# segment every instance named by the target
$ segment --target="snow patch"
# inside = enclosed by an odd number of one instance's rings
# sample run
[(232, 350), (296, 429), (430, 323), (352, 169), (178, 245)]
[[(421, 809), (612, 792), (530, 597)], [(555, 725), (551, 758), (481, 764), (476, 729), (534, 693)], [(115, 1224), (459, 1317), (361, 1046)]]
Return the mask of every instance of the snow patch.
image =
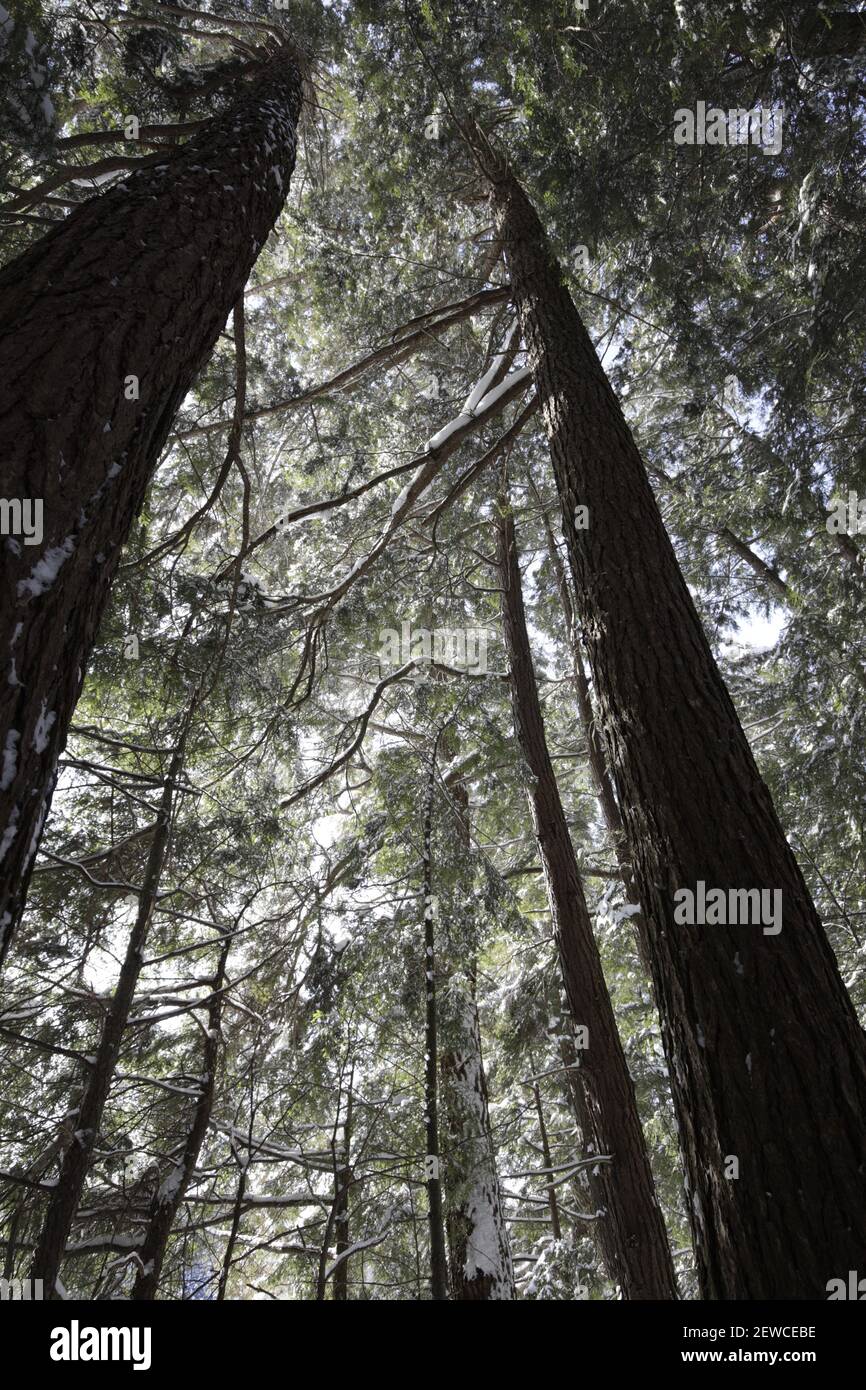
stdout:
[(7, 733), (5, 746), (3, 751), (2, 770), (0, 774), (0, 790), (5, 791), (11, 785), (17, 770), (17, 747), (20, 741), (20, 734), (18, 730), (10, 729)]
[(12, 813), (6, 829), (0, 842), (0, 862), (2, 862), (16, 836), (19, 817), (19, 807), (16, 805)]
[(36, 564), (29, 579), (20, 581), (17, 586), (19, 595), (29, 594), (34, 597), (39, 596), (52, 586), (62, 566), (73, 553), (75, 546), (74, 538), (70, 534), (61, 546), (48, 549)]
[(46, 711), (47, 702), (43, 700), (40, 714), (38, 718), (32, 742), (32, 746), (38, 754), (43, 753), (48, 746), (48, 734), (56, 719), (56, 713), (52, 711)]

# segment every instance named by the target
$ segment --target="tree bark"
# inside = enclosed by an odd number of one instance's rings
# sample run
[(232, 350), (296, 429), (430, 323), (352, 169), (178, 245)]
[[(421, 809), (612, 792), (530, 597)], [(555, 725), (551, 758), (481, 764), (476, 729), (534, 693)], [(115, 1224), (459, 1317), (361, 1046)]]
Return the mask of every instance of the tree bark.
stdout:
[(444, 1179), (451, 1298), (456, 1301), (511, 1300), (515, 1295), (513, 1267), (490, 1126), (489, 1105), (477, 1007), (469, 981), (454, 978), (449, 982), (447, 1006), (449, 1046), (442, 1058), (443, 1099), (447, 1126)]
[[(824, 932), (711, 652), (661, 519), (639, 452), (532, 207), (510, 170), (476, 127), (466, 132), (493, 187), (512, 283), (542, 408), (561, 506), (564, 535), (607, 746), (643, 911), (685, 1164), (700, 1282), (705, 1299), (826, 1298), (827, 1283), (862, 1262), (866, 1233), (863, 1177), (866, 1160), (866, 1043)], [(709, 888), (782, 890), (783, 930), (766, 935), (760, 925), (684, 926), (674, 920), (675, 893), (701, 881)], [(589, 529), (575, 529), (576, 506), (589, 507)]]
[(510, 668), (515, 730), (527, 771), (527, 791), (568, 1001), (575, 1027), (588, 1030), (588, 1046), (581, 1049), (579, 1073), (585, 1100), (584, 1139), (591, 1153), (613, 1158), (588, 1171), (598, 1208), (604, 1210), (605, 1242), (611, 1278), (618, 1282), (626, 1299), (676, 1299), (676, 1283), (664, 1222), (657, 1201), (634, 1093), (605, 981), (555, 775), (549, 756), (527, 631), (513, 521), (505, 499), (501, 500), (498, 527), (498, 554), (504, 633)]
[[(603, 820), (611, 838), (622, 881), (630, 904), (640, 906), (623, 823), (607, 763), (603, 738), (593, 709), (589, 685), (585, 670), (570, 588), (550, 522), (531, 477), (530, 484), (541, 510), (548, 551), (563, 611), (572, 662), (573, 680), (581, 723), (587, 743), (587, 753), (591, 774)], [(651, 978), (651, 968), (641, 913), (632, 914), (631, 921), (641, 959)]]
[(71, 1227), (86, 1180), (133, 1001), (169, 841), (175, 785), (182, 767), (186, 740), (198, 697), (193, 696), (185, 717), (183, 729), (166, 778), (142, 886), (135, 923), (130, 934), (117, 985), (105, 1017), (96, 1055), (91, 1065), (78, 1112), (74, 1117), (75, 1135), (64, 1154), (57, 1183), (51, 1195), (33, 1261), (31, 1279), (43, 1281), (46, 1299), (58, 1299), (56, 1284)]
[(248, 1172), (248, 1158), (240, 1169), (230, 1229), (223, 1257), (218, 1285), (215, 1297), (216, 1301), (225, 1301), (241, 1220), (243, 1214)]
[[(442, 1051), (440, 1072), (446, 1127), (443, 1180), (451, 1298), (456, 1301), (512, 1300), (515, 1296), (514, 1272), (490, 1121), (487, 1081), (484, 1068), (480, 1025), (475, 994), (475, 957), (467, 965), (456, 958), (458, 951), (449, 950), (447, 987), (439, 992), (445, 1024), (446, 1047)], [(471, 852), (468, 788), (459, 774), (449, 785), (457, 837), (465, 853)], [(452, 737), (450, 751), (453, 762), (458, 750)]]
[(8, 597), (0, 610), (0, 651), (4, 651), (0, 695), (0, 964), (24, 907), (31, 868), (54, 788), (56, 767), (124, 542), (139, 511), (175, 413), (210, 353), (283, 204), (295, 160), (297, 123), (301, 105), (301, 73), (288, 51), (274, 57), (230, 111), (208, 122), (176, 153), (152, 156), (123, 184), (86, 203), (0, 273), (0, 382), (0, 494), (43, 502), (43, 537), (37, 548), (7, 537), (0, 552), (0, 586)]

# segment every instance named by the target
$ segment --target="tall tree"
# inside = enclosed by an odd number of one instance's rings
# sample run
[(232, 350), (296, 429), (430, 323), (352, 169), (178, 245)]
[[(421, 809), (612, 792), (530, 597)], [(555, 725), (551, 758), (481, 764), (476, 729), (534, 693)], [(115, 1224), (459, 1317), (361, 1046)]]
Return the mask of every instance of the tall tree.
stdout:
[(298, 52), (287, 45), (248, 65), (248, 83), (229, 109), (207, 123), (176, 153), (149, 156), (127, 182), (88, 202), (0, 272), (0, 377), (5, 385), (0, 420), (0, 491), (6, 499), (34, 500), (43, 512), (37, 547), (8, 537), (2, 549), (2, 586), (8, 596), (0, 615), (0, 645), (6, 653), (0, 697), (0, 964), (5, 956), (24, 905), (33, 861), (51, 801), (57, 765), (122, 548), (136, 517), (177, 409), (212, 349), (282, 206), (294, 168), (303, 79)]
[(658, 1205), (632, 1083), (620, 1041), (546, 739), (527, 630), (513, 518), (504, 496), (498, 526), (498, 557), (504, 632), (509, 663), (515, 731), (527, 771), (527, 792), (572, 1019), (583, 1036), (578, 1075), (584, 1096), (584, 1142), (599, 1159), (590, 1181), (604, 1215), (605, 1247), (611, 1277), (620, 1284), (626, 1299), (672, 1299), (678, 1294), (662, 1213)]
[[(866, 1239), (861, 1177), (866, 1149), (866, 1042), (839, 974), (836, 962), (712, 654), (665, 530), (637, 447), (553, 255), (536, 212), (506, 160), (474, 124), (466, 132), (489, 183), (546, 426), (576, 598), (641, 900), (688, 1178), (694, 1239), (705, 1298), (820, 1297), (842, 1268), (856, 1267)], [(676, 894), (700, 883), (723, 890), (781, 891), (784, 917), (780, 933), (765, 935), (760, 924), (682, 925), (675, 917)], [(588, 507), (589, 528), (579, 530), (579, 507)]]

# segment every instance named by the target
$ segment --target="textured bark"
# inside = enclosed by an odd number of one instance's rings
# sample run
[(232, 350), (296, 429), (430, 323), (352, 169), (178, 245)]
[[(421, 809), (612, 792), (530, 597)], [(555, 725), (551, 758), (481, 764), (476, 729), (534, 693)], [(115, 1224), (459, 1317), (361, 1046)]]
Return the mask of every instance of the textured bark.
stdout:
[[(571, 651), (573, 680), (581, 723), (586, 739), (590, 770), (603, 820), (612, 841), (615, 856), (628, 902), (631, 906), (640, 906), (639, 894), (631, 861), (627, 838), (608, 763), (605, 743), (593, 705), (582, 652), (572, 597), (572, 589), (560, 556), (547, 515), (543, 514), (548, 545), (564, 615), (568, 640)], [(651, 986), (652, 978), (651, 958), (643, 912), (639, 911), (631, 914), (628, 920), (641, 961)]]
[(168, 845), (175, 785), (182, 766), (186, 738), (196, 702), (194, 696), (185, 719), (184, 728), (166, 779), (149, 854), (136, 917), (129, 939), (116, 988), (104, 1019), (99, 1044), (87, 1078), (81, 1102), (74, 1119), (75, 1137), (65, 1150), (57, 1182), (51, 1194), (33, 1262), (30, 1278), (43, 1280), (46, 1299), (58, 1299), (56, 1284), (70, 1231), (90, 1167), (137, 984)]
[[(207, 123), (177, 153), (153, 156), (122, 185), (88, 202), (0, 273), (0, 495), (43, 499), (44, 537), (38, 548), (6, 538), (0, 553), (2, 679), (0, 686), (0, 962), (23, 910), (31, 868), (54, 788), (55, 770), (124, 541), (138, 513), (176, 410), (205, 362), (281, 209), (294, 165), (302, 78), (291, 56), (285, 52), (272, 60), (231, 110)], [(126, 399), (128, 376), (138, 377), (140, 399)]]
[[(499, 223), (547, 431), (581, 624), (643, 911), (688, 1181), (693, 1234), (704, 1298), (826, 1298), (826, 1282), (861, 1264), (866, 1243), (866, 1205), (863, 1200), (866, 1157), (866, 1041), (840, 977), (834, 957), (712, 655), (659, 513), (639, 452), (548, 245), (536, 213), (505, 164), (476, 129), (468, 134), (494, 189)], [(712, 887), (782, 890), (783, 930), (772, 937), (756, 925), (684, 926), (674, 922), (674, 894), (701, 881)], [(590, 528), (578, 532), (574, 520), (577, 505), (589, 506)], [(739, 1178), (728, 1177), (727, 1155), (739, 1159)]]
[(504, 631), (509, 660), (515, 729), (527, 772), (529, 801), (568, 1001), (575, 1026), (588, 1028), (589, 1046), (581, 1050), (579, 1072), (584, 1098), (583, 1137), (590, 1153), (613, 1157), (589, 1170), (591, 1186), (603, 1218), (609, 1275), (620, 1284), (625, 1299), (676, 1299), (675, 1277), (662, 1214), (658, 1205), (634, 1093), (607, 989), (555, 775), (549, 755), (527, 632), (513, 522), (507, 503), (502, 502), (498, 527), (498, 555)]
[(202, 1052), (202, 1074), (201, 1091), (181, 1156), (171, 1173), (152, 1198), (145, 1237), (139, 1250), (141, 1265), (137, 1274), (131, 1297), (135, 1301), (153, 1300), (156, 1296), (167, 1245), (177, 1212), (194, 1173), (203, 1141), (206, 1135), (213, 1103), (219, 1054), (225, 972), (232, 936), (232, 932), (226, 932), (219, 956), (208, 1009), (208, 1024)]
[[(624, 827), (607, 762), (604, 741), (594, 712), (580, 644), (570, 586), (546, 511), (541, 507), (548, 550), (563, 611), (572, 661), (573, 680), (580, 718), (587, 744), (587, 751), (591, 774), (603, 820), (611, 838), (622, 881), (630, 904), (639, 904)], [(642, 917), (638, 912), (630, 918), (644, 966), (651, 975), (651, 970)], [(535, 487), (531, 484), (536, 499), (541, 502)]]

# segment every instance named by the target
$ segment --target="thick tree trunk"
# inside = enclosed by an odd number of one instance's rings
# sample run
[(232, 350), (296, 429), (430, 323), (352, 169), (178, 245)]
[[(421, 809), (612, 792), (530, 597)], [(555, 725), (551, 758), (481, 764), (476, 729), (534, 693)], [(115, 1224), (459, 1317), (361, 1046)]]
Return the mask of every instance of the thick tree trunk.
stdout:
[(605, 1246), (612, 1266), (608, 1271), (627, 1299), (676, 1299), (676, 1282), (663, 1219), (657, 1200), (634, 1093), (605, 981), (555, 775), (550, 761), (528, 637), (512, 515), (503, 499), (498, 526), (498, 552), (503, 623), (510, 668), (515, 729), (528, 775), (528, 796), (568, 1001), (575, 1027), (588, 1030), (588, 1046), (581, 1048), (579, 1073), (585, 1099), (584, 1139), (591, 1153), (612, 1157), (612, 1162), (600, 1162), (589, 1178), (606, 1226)]
[[(861, 1264), (866, 1243), (866, 1041), (839, 975), (837, 965), (713, 657), (659, 513), (639, 452), (549, 248), (537, 215), (509, 169), (476, 129), (468, 132), (493, 187), (512, 282), (545, 419), (580, 617), (643, 911), (685, 1161), (701, 1287), (705, 1298), (825, 1298), (828, 1281)], [(784, 928), (773, 936), (757, 925), (681, 925), (674, 916), (676, 890), (696, 891), (699, 880), (711, 888), (781, 890)], [(589, 529), (576, 530), (575, 508), (589, 507)]]
[(208, 1008), (208, 1024), (202, 1051), (202, 1088), (180, 1159), (165, 1181), (153, 1195), (145, 1237), (139, 1251), (141, 1265), (137, 1274), (131, 1297), (135, 1301), (153, 1300), (156, 1296), (164, 1257), (175, 1217), (194, 1173), (210, 1119), (216, 1084), (216, 1074), (220, 1048), (223, 995), (226, 966), (233, 933), (227, 930), (221, 947)]
[(195, 694), (186, 713), (183, 729), (167, 775), (147, 862), (135, 921), (128, 942), (117, 985), (105, 1018), (98, 1046), (75, 1120), (75, 1135), (64, 1154), (57, 1183), (52, 1191), (35, 1254), (30, 1278), (43, 1281), (47, 1300), (59, 1297), (56, 1284), (70, 1229), (86, 1180), (134, 997), (169, 840), (175, 786), (182, 767), (186, 740), (197, 701)]
[(297, 122), (301, 104), (301, 76), (291, 55), (276, 56), (232, 109), (203, 126), (176, 154), (153, 156), (123, 184), (85, 204), (0, 273), (0, 495), (41, 500), (44, 534), (38, 547), (7, 538), (0, 552), (0, 649), (3, 655), (0, 707), (0, 964), (23, 909), (32, 864), (52, 796), (57, 764), (123, 544), (138, 513), (175, 413), (207, 358), (283, 205), (295, 159)]

